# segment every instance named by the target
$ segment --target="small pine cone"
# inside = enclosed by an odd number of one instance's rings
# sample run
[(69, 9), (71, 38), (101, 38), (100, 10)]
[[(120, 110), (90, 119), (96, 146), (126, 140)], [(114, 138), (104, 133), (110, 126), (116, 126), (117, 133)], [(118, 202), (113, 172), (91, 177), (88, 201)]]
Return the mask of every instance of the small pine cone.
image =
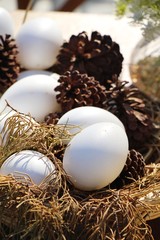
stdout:
[(57, 97), (57, 102), (61, 104), (62, 112), (64, 113), (74, 108), (82, 106), (89, 106), (104, 107), (104, 103), (106, 99), (106, 90), (104, 86), (100, 85), (98, 81), (93, 78), (95, 77), (90, 77), (89, 78), (87, 74), (81, 74), (77, 71), (70, 72), (68, 70), (63, 76), (62, 74), (59, 80), (60, 85), (55, 88), (55, 91), (59, 92), (56, 97)]
[(7, 35), (3, 38), (4, 37), (0, 36), (0, 93), (3, 94), (16, 80), (20, 71), (20, 66), (18, 62), (17, 61), (17, 56), (18, 52), (17, 47), (15, 43), (15, 40), (9, 35)]
[(73, 35), (70, 37), (69, 42), (65, 42), (62, 46), (59, 54), (57, 57), (57, 63), (53, 67), (53, 71), (58, 73), (62, 75), (67, 71), (77, 70), (81, 73), (85, 73), (89, 76), (92, 76), (108, 89), (108, 85), (107, 80), (111, 78), (115, 73), (118, 77), (121, 72), (122, 68), (123, 57), (120, 51), (119, 45), (115, 42), (113, 42), (110, 36), (106, 35), (102, 36), (99, 32), (95, 31), (91, 33), (91, 38), (89, 39), (86, 32), (79, 33), (77, 36)]
[(107, 110), (111, 112), (117, 116), (122, 122), (124, 124), (129, 141), (130, 149), (133, 148), (137, 149), (143, 144), (148, 141), (152, 131), (153, 127), (152, 121), (150, 119), (148, 114), (147, 116), (147, 110), (146, 112), (144, 101), (138, 97), (139, 95), (139, 91), (136, 87), (130, 86), (126, 87), (127, 82), (125, 81), (116, 80), (115, 81), (116, 77), (115, 75), (112, 81), (112, 85), (108, 91), (107, 92), (107, 101), (106, 99)]
[(62, 115), (62, 113), (56, 112), (52, 113), (49, 113), (47, 116), (46, 115), (44, 120), (47, 125), (52, 124), (57, 124), (58, 121)]
[(145, 175), (145, 161), (143, 157), (140, 153), (133, 149), (129, 151), (125, 165), (121, 173), (120, 174), (111, 185), (111, 188), (115, 188), (119, 189), (128, 184), (132, 183), (132, 182), (137, 180)]

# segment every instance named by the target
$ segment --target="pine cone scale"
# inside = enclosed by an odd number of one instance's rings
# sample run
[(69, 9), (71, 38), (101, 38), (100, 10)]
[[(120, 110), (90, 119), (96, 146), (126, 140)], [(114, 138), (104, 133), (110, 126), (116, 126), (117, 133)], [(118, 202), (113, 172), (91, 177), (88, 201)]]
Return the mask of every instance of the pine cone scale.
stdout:
[(126, 87), (127, 82), (125, 81), (120, 81), (117, 77), (117, 81), (115, 77), (114, 77), (112, 85), (108, 91), (107, 92), (107, 98), (106, 100), (107, 110), (111, 111), (114, 114), (121, 120), (125, 127), (129, 140), (130, 148), (134, 148), (137, 149), (148, 139), (151, 134), (153, 126), (150, 118), (147, 113), (143, 100), (137, 97), (139, 92), (139, 90), (134, 87), (134, 89), (132, 86)]
[(108, 84), (107, 80), (111, 79), (112, 75), (116, 74), (119, 75), (122, 69), (123, 56), (120, 52), (120, 49), (118, 44), (112, 41), (111, 37), (106, 35), (102, 36), (97, 31), (91, 33), (91, 38), (89, 39), (85, 31), (81, 33), (76, 36), (74, 35), (71, 36), (68, 42), (64, 43), (61, 48), (59, 55), (57, 57), (57, 63), (53, 66), (53, 70), (60, 74), (64, 74), (66, 71), (70, 71), (77, 70), (81, 73), (86, 73), (89, 77), (92, 76), (103, 85), (108, 89)]
[(55, 89), (58, 93), (56, 97), (58, 102), (61, 104), (63, 114), (64, 113), (78, 106), (98, 106), (103, 108), (105, 104), (104, 101), (106, 98), (106, 91), (105, 87), (100, 85), (99, 82), (94, 79), (94, 77), (88, 77), (87, 74), (81, 74), (77, 71), (68, 71), (63, 75), (61, 75), (59, 81), (60, 85), (55, 88)]
[(18, 50), (14, 39), (12, 39), (10, 35), (6, 35), (5, 37), (0, 36), (0, 69), (1, 73), (0, 78), (0, 86), (1, 84), (0, 93), (3, 94), (7, 89), (7, 88), (11, 86), (17, 79), (18, 75), (20, 71), (20, 66), (18, 62), (17, 63), (17, 58)]

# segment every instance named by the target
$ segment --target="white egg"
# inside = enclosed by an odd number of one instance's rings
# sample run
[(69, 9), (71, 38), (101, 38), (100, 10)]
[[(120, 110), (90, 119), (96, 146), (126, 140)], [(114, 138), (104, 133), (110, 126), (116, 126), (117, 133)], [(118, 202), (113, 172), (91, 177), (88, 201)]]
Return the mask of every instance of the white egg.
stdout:
[(60, 76), (59, 74), (44, 70), (27, 70), (20, 72), (20, 73), (17, 79), (17, 81), (18, 81), (26, 77), (33, 75), (47, 75), (52, 77), (53, 79), (58, 80)]
[(62, 36), (60, 29), (55, 21), (52, 19), (44, 17), (39, 17), (26, 22), (22, 25), (16, 37), (16, 41), (19, 51), (19, 60), (21, 64), (24, 68), (29, 69), (37, 70), (46, 69), (52, 66), (56, 59), (56, 57), (58, 53), (63, 41)]
[(82, 106), (84, 107), (79, 107), (71, 110), (64, 114), (59, 120), (57, 124), (60, 125), (62, 125), (71, 126), (69, 130), (69, 132), (73, 135), (77, 134), (79, 132), (83, 129), (95, 123), (102, 122), (110, 122), (114, 123), (118, 125), (122, 128), (124, 129), (124, 127), (122, 123), (115, 115), (108, 111), (101, 108), (96, 107), (92, 106)]
[(58, 81), (60, 77), (60, 75), (56, 73), (52, 73), (51, 76), (52, 77), (56, 80)]
[(100, 189), (106, 186), (112, 182), (118, 177), (124, 166), (127, 158), (128, 150), (128, 139), (126, 134), (124, 130), (119, 126), (113, 123), (108, 123), (101, 122), (92, 125), (84, 129), (73, 138), (68, 146), (65, 151), (63, 161), (63, 167), (67, 174), (70, 180), (76, 188), (88, 191)]
[(23, 79), (25, 77), (27, 77), (33, 75), (39, 75), (37, 74), (42, 75), (46, 75), (51, 76), (52, 74), (53, 73), (48, 71), (42, 70), (27, 70), (20, 72), (19, 77), (18, 75), (17, 81)]
[(13, 35), (14, 31), (14, 25), (13, 20), (9, 12), (5, 9), (1, 7), (0, 8), (0, 35), (2, 35), (4, 37), (6, 34)]
[[(13, 176), (21, 176), (25, 175), (30, 177), (33, 182), (33, 183), (38, 185), (50, 174), (54, 171), (55, 171), (55, 166), (48, 157), (36, 151), (30, 150), (23, 150), (12, 155), (8, 158), (6, 160), (2, 165), (0, 169), (0, 174), (2, 175), (6, 175), (13, 174)], [(23, 178), (22, 181), (24, 181)]]
[(0, 100), (0, 112), (4, 110), (4, 112), (10, 111), (10, 107), (6, 107), (6, 100), (10, 106), (20, 113), (29, 114), (37, 121), (39, 122), (43, 122), (46, 115), (52, 112), (55, 112), (60, 110), (60, 104), (57, 103), (56, 97), (56, 93), (54, 90), (55, 88), (58, 84), (57, 80), (53, 79), (51, 76), (43, 75), (34, 75), (23, 78), (19, 81), (18, 81), (11, 86), (6, 91), (2, 96)]

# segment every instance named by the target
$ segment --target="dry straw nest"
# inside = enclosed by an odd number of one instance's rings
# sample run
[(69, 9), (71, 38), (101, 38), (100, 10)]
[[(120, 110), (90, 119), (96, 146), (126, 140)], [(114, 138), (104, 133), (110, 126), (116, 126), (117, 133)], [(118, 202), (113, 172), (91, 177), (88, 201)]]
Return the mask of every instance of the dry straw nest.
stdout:
[[(18, 113), (7, 120), (4, 129), (5, 134), (3, 139), (7, 144), (0, 149), (0, 166), (5, 159), (13, 153), (26, 149), (36, 150), (48, 156), (54, 163), (56, 167), (56, 174), (52, 174), (48, 177), (39, 186), (31, 185), (31, 179), (27, 176), (23, 175), (15, 178), (12, 176), (0, 176), (0, 239), (7, 240), (11, 239), (54, 240), (92, 240), (118, 240), (127, 239), (125, 240), (153, 239), (151, 229), (146, 221), (160, 217), (160, 155), (158, 155), (159, 147), (159, 105), (149, 101), (148, 108), (153, 109), (154, 121), (157, 130), (152, 137), (152, 142), (143, 149), (147, 161), (146, 168), (146, 175), (142, 178), (118, 190), (107, 187), (97, 191), (89, 192), (82, 191), (75, 189), (69, 181), (62, 167), (62, 162), (61, 160), (65, 147), (62, 140), (70, 137), (67, 130), (67, 126), (64, 127), (56, 125), (34, 124), (29, 117)], [(154, 155), (154, 163), (149, 163), (149, 161)]]

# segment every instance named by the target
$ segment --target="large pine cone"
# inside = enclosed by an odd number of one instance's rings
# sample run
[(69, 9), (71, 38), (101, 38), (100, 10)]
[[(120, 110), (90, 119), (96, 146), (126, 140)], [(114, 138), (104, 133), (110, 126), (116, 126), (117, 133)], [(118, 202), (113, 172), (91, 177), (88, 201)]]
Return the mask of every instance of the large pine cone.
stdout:
[(15, 43), (15, 41), (10, 35), (6, 35), (5, 37), (0, 36), (0, 93), (3, 94), (16, 80), (20, 71), (20, 66), (18, 62), (17, 61), (17, 56), (18, 52), (17, 47)]
[(129, 140), (130, 149), (133, 148), (137, 149), (139, 148), (141, 144), (143, 144), (148, 141), (152, 131), (153, 126), (152, 122), (146, 112), (144, 101), (138, 97), (139, 91), (138, 89), (132, 86), (126, 86), (127, 82), (125, 81), (115, 80), (116, 77), (114, 75), (114, 79), (112, 82), (112, 86), (107, 92), (107, 110), (111, 112), (117, 116), (123, 123), (125, 127)]
[(89, 106), (104, 107), (104, 103), (106, 99), (106, 90), (104, 86), (100, 85), (98, 81), (93, 78), (95, 77), (90, 77), (89, 78), (87, 74), (81, 74), (77, 71), (73, 71), (73, 72), (68, 71), (63, 75), (61, 75), (58, 81), (59, 81), (60, 85), (55, 88), (55, 91), (59, 92), (56, 97), (57, 97), (57, 102), (61, 104), (62, 112), (63, 113), (64, 113), (74, 108), (82, 106)]
[(59, 54), (57, 57), (57, 63), (53, 66), (53, 70), (59, 74), (63, 74), (67, 71), (77, 70), (81, 73), (85, 73), (89, 76), (94, 76), (96, 80), (97, 80), (108, 89), (108, 84), (107, 80), (111, 78), (113, 74), (117, 74), (118, 77), (121, 72), (122, 68), (123, 57), (120, 51), (119, 45), (115, 42), (113, 42), (110, 36), (106, 35), (102, 36), (99, 32), (96, 31), (91, 33), (91, 39), (89, 39), (86, 32), (79, 33), (77, 36), (73, 35), (70, 37), (69, 42), (65, 42), (62, 46)]
[(116, 179), (111, 185), (112, 188), (116, 188), (119, 189), (126, 185), (131, 183), (137, 180), (145, 175), (145, 161), (143, 157), (140, 153), (133, 149), (129, 151), (127, 158), (126, 163), (122, 171), (118, 177)]

